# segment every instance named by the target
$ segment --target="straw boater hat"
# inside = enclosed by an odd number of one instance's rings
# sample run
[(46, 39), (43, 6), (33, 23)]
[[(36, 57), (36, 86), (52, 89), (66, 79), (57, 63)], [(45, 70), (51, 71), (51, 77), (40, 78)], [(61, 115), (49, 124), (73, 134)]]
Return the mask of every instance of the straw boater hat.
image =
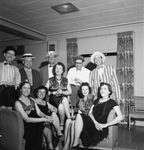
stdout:
[(105, 59), (105, 55), (102, 53), (98, 51), (97, 51), (92, 54), (90, 59), (93, 64), (94, 62), (95, 55), (96, 57), (97, 55), (102, 57), (102, 60), (104, 63)]
[(24, 55), (23, 53), (21, 60), (24, 60), (26, 58), (30, 58), (34, 60), (36, 58), (34, 57), (33, 56), (31, 53), (25, 53)]
[(55, 51), (48, 51), (45, 57), (46, 58), (48, 58), (50, 56), (58, 57), (58, 54), (55, 53)]

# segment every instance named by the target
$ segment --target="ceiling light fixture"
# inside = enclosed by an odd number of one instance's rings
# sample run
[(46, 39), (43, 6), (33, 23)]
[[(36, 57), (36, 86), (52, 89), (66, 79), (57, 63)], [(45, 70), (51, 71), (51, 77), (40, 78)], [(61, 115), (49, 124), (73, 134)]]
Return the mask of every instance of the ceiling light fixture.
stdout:
[(63, 4), (50, 7), (59, 13), (62, 14), (64, 14), (71, 13), (79, 11), (79, 9), (71, 3), (67, 3)]

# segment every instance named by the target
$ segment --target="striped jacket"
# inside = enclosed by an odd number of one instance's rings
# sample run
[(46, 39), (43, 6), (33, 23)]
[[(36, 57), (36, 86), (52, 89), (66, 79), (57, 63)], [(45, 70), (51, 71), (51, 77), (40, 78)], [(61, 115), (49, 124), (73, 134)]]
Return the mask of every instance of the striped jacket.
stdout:
[(113, 67), (114, 66), (108, 66), (102, 65), (104, 66), (103, 71), (101, 77), (100, 77), (98, 73), (98, 69), (97, 68), (91, 71), (90, 74), (90, 82), (89, 82), (92, 89), (92, 92), (95, 97), (97, 97), (98, 87), (99, 87), (101, 82), (105, 82), (110, 84), (112, 88), (113, 94), (112, 93), (112, 98), (116, 100), (119, 104), (119, 100), (121, 99), (121, 96), (119, 84), (115, 70)]

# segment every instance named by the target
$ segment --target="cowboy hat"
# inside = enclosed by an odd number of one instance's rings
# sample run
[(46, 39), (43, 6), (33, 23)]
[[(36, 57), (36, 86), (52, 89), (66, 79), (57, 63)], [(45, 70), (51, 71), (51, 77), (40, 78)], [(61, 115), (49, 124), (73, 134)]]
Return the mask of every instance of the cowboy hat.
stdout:
[(8, 52), (6, 51), (14, 51), (15, 53), (15, 57), (17, 54), (17, 50), (12, 46), (8, 46), (3, 50), (3, 54), (6, 53)]
[(98, 51), (97, 51), (92, 54), (90, 59), (93, 64), (94, 62), (95, 55), (96, 57), (97, 55), (102, 57), (102, 60), (104, 63), (105, 59), (105, 55), (102, 53)]
[(32, 57), (34, 56), (30, 53), (25, 53), (24, 55), (23, 53), (21, 60), (25, 60), (23, 59), (28, 58), (35, 59), (35, 57)]
[(58, 57), (58, 54), (55, 53), (55, 51), (50, 50), (52, 51), (48, 51), (45, 57), (46, 58), (48, 58), (50, 56)]

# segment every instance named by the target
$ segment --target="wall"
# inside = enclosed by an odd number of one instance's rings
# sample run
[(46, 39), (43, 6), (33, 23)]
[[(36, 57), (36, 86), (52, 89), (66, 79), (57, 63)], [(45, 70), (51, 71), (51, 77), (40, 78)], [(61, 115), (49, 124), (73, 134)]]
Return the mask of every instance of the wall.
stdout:
[[(66, 65), (66, 54), (67, 56), (66, 49), (66, 39), (68, 38), (72, 38), (77, 37), (78, 39), (78, 48), (79, 54), (82, 53), (82, 54), (87, 53), (92, 53), (96, 50), (99, 50), (103, 52), (115, 51), (117, 48), (117, 33), (120, 32), (130, 31), (134, 31), (134, 78), (134, 87), (135, 85), (134, 95), (139, 96), (144, 96), (144, 82), (143, 78), (144, 74), (144, 41), (144, 23), (140, 23), (138, 24), (134, 24), (130, 25), (120, 26), (108, 28), (99, 29), (95, 30), (91, 30), (80, 32), (71, 33), (58, 35), (50, 36), (47, 37), (47, 40), (52, 40), (59, 41), (60, 44), (58, 48), (60, 53), (59, 59), (63, 61)], [(113, 61), (109, 62), (111, 61), (107, 61), (114, 66), (116, 66), (116, 62), (115, 58), (112, 58), (111, 60), (110, 56), (108, 59)], [(95, 43), (97, 44), (92, 44)]]
[[(66, 39), (68, 38), (72, 38), (77, 37), (78, 39), (78, 48), (79, 54), (82, 53), (82, 54), (87, 53), (92, 53), (96, 50), (99, 50), (103, 52), (116, 51), (117, 43), (117, 33), (119, 32), (130, 31), (134, 31), (135, 33), (134, 54), (134, 73), (135, 71), (134, 78), (134, 83), (135, 89), (134, 94), (138, 96), (144, 96), (144, 82), (143, 78), (144, 74), (144, 41), (144, 24), (140, 23), (142, 24), (136, 24), (107, 28), (91, 30), (86, 31), (78, 32), (63, 34), (58, 35), (48, 36), (45, 42), (22, 41), (18, 41), (1, 44), (0, 45), (0, 51), (3, 50), (4, 46), (9, 45), (25, 45), (25, 51), (33, 53), (33, 55), (37, 58), (34, 62), (33, 67), (37, 69), (39, 69), (41, 62), (45, 61), (44, 57), (45, 57), (47, 49), (47, 41), (52, 42), (50, 41), (55, 41), (56, 43), (56, 53), (60, 54), (56, 61), (60, 61), (67, 65), (67, 61), (66, 56), (67, 56), (66, 47)], [(106, 61), (114, 66), (116, 66), (116, 58), (113, 57), (111, 58), (108, 56)], [(2, 59), (2, 55), (0, 55), (0, 62)], [(85, 58), (88, 60), (89, 62), (89, 58)]]

